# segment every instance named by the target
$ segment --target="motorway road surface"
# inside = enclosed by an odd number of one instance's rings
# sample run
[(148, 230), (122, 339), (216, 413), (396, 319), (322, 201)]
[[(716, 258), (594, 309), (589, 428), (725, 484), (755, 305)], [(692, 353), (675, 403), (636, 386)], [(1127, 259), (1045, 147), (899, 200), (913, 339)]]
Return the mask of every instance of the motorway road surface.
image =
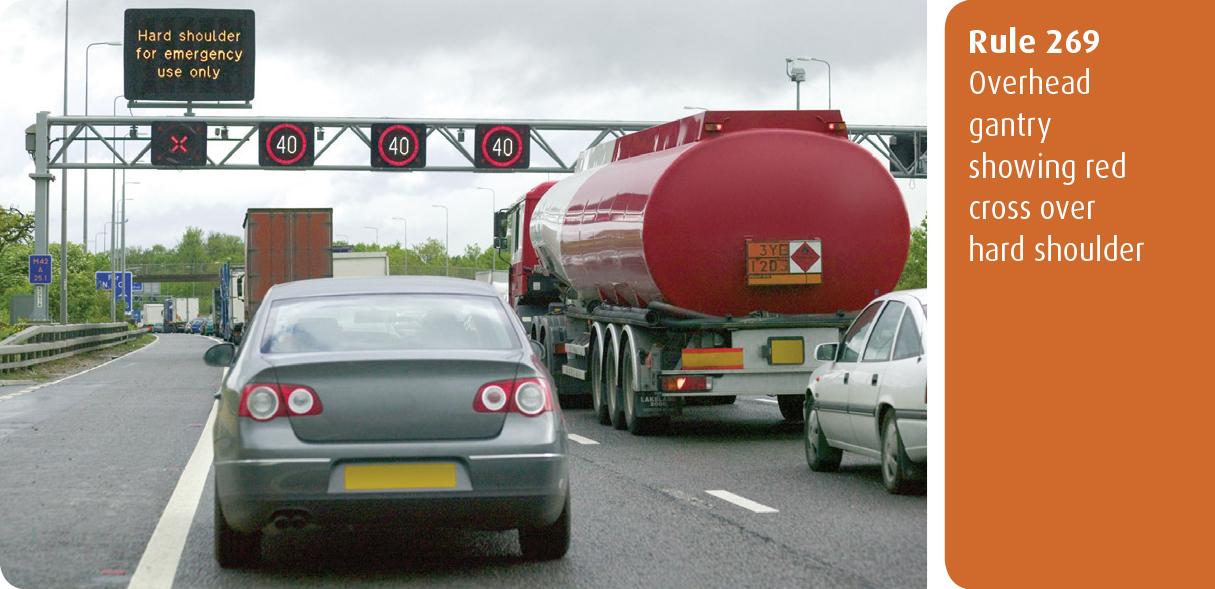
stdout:
[(16, 587), (257, 587), (394, 586), (410, 583), (430, 586), (599, 587), (909, 587), (926, 585), (926, 502), (924, 497), (894, 497), (882, 491), (877, 462), (847, 455), (840, 474), (817, 474), (805, 467), (800, 425), (784, 424), (772, 399), (739, 399), (733, 406), (691, 407), (666, 436), (641, 438), (597, 424), (586, 408), (565, 412), (572, 438), (573, 544), (565, 560), (538, 563), (520, 559), (514, 533), (447, 531), (417, 533), (351, 529), (267, 533), (265, 566), (247, 571), (220, 570), (212, 557), (212, 488), (205, 451), (187, 468), (205, 427), (222, 371), (203, 365), (200, 355), (212, 341), (201, 336), (168, 334), (142, 350), (69, 379), (0, 400), (0, 571)]

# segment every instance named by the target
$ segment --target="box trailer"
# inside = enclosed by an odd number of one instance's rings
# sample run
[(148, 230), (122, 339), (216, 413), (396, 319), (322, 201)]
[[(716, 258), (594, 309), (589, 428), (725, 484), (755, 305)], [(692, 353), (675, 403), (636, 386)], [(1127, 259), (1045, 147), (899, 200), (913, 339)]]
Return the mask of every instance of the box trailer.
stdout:
[(333, 257), (333, 277), (376, 277), (389, 275), (389, 260), (387, 252), (334, 252)]
[(244, 221), (246, 256), (246, 264), (243, 287), (246, 317), (254, 317), (260, 303), (269, 289), (276, 284), (306, 279), (329, 277), (333, 276), (332, 245), (332, 208), (286, 208), (278, 209), (258, 208), (248, 210)]

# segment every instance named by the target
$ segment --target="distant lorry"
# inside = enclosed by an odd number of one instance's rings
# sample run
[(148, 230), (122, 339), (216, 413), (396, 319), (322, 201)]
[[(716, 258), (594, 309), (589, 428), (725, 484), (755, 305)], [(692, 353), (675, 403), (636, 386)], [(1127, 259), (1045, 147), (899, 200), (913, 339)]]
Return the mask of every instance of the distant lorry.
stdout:
[(141, 317), (143, 325), (152, 325), (155, 331), (163, 331), (164, 317), (164, 305), (159, 303), (149, 303), (143, 305), (142, 310)]
[(163, 331), (168, 332), (183, 332), (188, 331), (188, 323), (199, 316), (199, 299), (195, 297), (172, 297), (165, 300), (163, 318), (164, 316)]
[(730, 403), (739, 395), (775, 395), (784, 418), (801, 421), (809, 375), (820, 362), (812, 355), (817, 343), (837, 342), (852, 314), (878, 294), (893, 290), (907, 258), (910, 230), (904, 199), (889, 172), (871, 153), (848, 140), (847, 127), (837, 110), (813, 111), (707, 111), (600, 144), (579, 156), (573, 176), (536, 186), (495, 222), (495, 245), (512, 250), (508, 298), (544, 351), (543, 357), (562, 395), (587, 393), (600, 422), (638, 434), (661, 429), (693, 399)]
[(245, 232), (246, 264), (242, 287), (245, 317), (253, 319), (266, 293), (273, 285), (292, 281), (333, 276), (332, 239), (332, 208), (256, 208), (247, 210), (244, 225)]
[(333, 277), (376, 277), (389, 275), (389, 260), (387, 252), (333, 252)]
[(217, 290), (217, 304), (214, 310), (215, 320), (215, 334), (222, 339), (236, 344), (240, 343), (245, 320), (244, 281), (245, 275), (244, 266), (233, 266), (226, 262), (220, 268), (220, 286)]

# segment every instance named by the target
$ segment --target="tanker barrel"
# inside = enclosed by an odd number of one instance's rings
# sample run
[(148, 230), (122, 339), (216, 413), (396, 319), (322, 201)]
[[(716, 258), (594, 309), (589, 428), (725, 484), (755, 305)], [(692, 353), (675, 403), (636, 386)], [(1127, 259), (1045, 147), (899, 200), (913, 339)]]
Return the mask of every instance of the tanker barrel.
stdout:
[(665, 314), (681, 318), (692, 319), (721, 320), (722, 317), (706, 314), (658, 301), (653, 301), (648, 304), (649, 309)]

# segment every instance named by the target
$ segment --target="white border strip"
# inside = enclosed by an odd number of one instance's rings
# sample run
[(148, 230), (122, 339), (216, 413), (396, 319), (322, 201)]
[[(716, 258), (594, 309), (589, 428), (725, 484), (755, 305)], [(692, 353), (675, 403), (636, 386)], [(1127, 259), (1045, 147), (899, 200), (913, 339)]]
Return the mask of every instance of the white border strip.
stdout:
[(567, 435), (568, 439), (577, 443), (584, 445), (597, 445), (600, 443), (598, 441), (578, 435), (579, 434), (568, 433)]
[(145, 549), (128, 587), (129, 589), (148, 588), (163, 588), (172, 586), (191, 526), (202, 495), (213, 457), (212, 432), (219, 401), (213, 405), (199, 439)]
[(779, 513), (777, 509), (767, 506), (724, 490), (707, 490), (706, 493), (723, 500), (756, 513)]
[(158, 336), (152, 336), (156, 339), (147, 345), (107, 361), (103, 363), (73, 374), (66, 376), (54, 381), (31, 386), (16, 392), (0, 396), (0, 401), (8, 400), (40, 389), (58, 384), (62, 382), (101, 368), (119, 360), (126, 358), (143, 351), (151, 347), (160, 341)]

